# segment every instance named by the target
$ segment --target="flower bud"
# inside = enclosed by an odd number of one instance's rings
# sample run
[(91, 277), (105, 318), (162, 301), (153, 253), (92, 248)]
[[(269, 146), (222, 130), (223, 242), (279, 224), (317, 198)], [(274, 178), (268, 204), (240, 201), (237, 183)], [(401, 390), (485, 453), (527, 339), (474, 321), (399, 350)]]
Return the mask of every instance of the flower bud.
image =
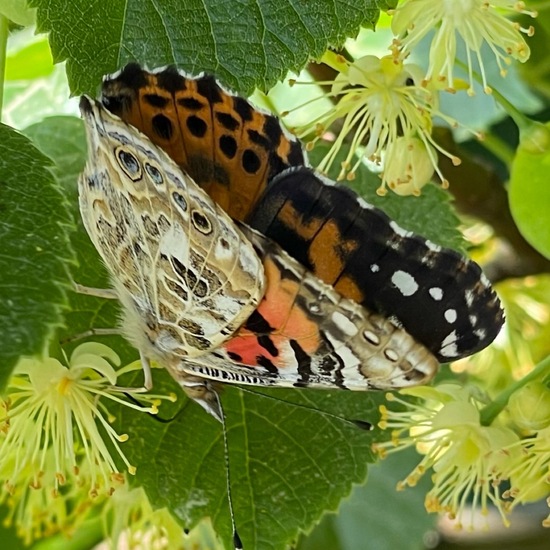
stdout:
[(527, 384), (521, 388), (510, 397), (508, 405), (508, 409), (515, 423), (522, 429), (530, 432), (540, 430), (550, 426), (550, 389), (544, 384), (538, 381), (534, 381)]

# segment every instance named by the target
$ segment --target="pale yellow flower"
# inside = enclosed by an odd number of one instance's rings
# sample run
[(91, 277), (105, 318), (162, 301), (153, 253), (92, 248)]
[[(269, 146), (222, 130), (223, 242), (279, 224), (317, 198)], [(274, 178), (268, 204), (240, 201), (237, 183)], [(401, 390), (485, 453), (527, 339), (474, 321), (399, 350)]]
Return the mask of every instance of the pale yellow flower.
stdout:
[(184, 535), (181, 527), (166, 508), (153, 509), (143, 488), (130, 489), (126, 486), (120, 490), (117, 490), (106, 503), (102, 513), (106, 530), (108, 534), (108, 540), (105, 545), (105, 549), (126, 547), (138, 550), (143, 549), (168, 550), (184, 548), (183, 539)]
[[(507, 505), (502, 499), (499, 492), (500, 483), (518, 460), (519, 453), (506, 450), (520, 439), (513, 431), (505, 427), (481, 425), (478, 404), (472, 391), (454, 384), (442, 384), (434, 388), (424, 387), (401, 390), (401, 394), (419, 398), (419, 403), (412, 403), (392, 394), (388, 395), (389, 400), (399, 403), (406, 410), (394, 411), (381, 406), (382, 418), (380, 427), (393, 430), (391, 442), (376, 444), (375, 449), (382, 455), (414, 446), (423, 456), (422, 460), (398, 487), (414, 486), (429, 469), (433, 470), (432, 480), (433, 486), (426, 496), (425, 506), (428, 511), (445, 513), (457, 522), (457, 527), (462, 527), (467, 504), (472, 504), (472, 511), (478, 507), (486, 514), (489, 503), (493, 504), (500, 513), (504, 523), (508, 523), (505, 514)], [(473, 526), (473, 513), (469, 525)]]
[[(511, 446), (510, 451), (516, 452), (519, 448), (521, 452), (521, 461), (510, 471), (510, 488), (504, 496), (512, 498), (511, 509), (520, 504), (537, 501), (545, 497), (550, 507), (550, 426), (537, 432), (534, 436), (527, 438)], [(550, 527), (550, 513), (542, 522), (544, 527)]]
[(117, 433), (111, 425), (113, 418), (106, 406), (108, 402), (121, 404), (141, 412), (156, 413), (159, 400), (162, 396), (140, 395), (139, 399), (150, 406), (140, 405), (123, 399), (123, 393), (116, 386), (117, 379), (122, 373), (142, 369), (138, 361), (118, 371), (113, 366), (119, 365), (119, 358), (113, 350), (101, 344), (89, 342), (76, 347), (66, 365), (54, 358), (22, 358), (16, 367), (8, 385), (5, 399), (0, 401), (0, 478), (3, 482), (0, 503), (6, 503), (11, 511), (7, 521), (14, 524), (19, 534), (28, 542), (60, 530), (70, 531), (83, 518), (85, 510), (95, 503), (98, 497), (109, 495), (123, 483), (124, 477), (116, 463), (119, 459), (131, 474), (135, 469), (123, 452), (120, 444), (128, 439), (127, 435)]
[[(90, 491), (91, 483), (91, 473), (93, 469), (87, 461), (78, 462), (73, 472), (69, 472), (61, 479), (56, 479), (59, 488), (53, 488), (52, 478), (55, 472), (55, 459), (53, 447), (49, 447), (43, 454), (44, 471), (37, 478), (36, 471), (31, 465), (19, 472), (16, 485), (5, 485), (0, 496), (0, 503), (5, 504), (8, 512), (3, 519), (4, 526), (9, 527), (13, 526), (17, 535), (25, 545), (29, 545), (34, 541), (61, 533), (70, 538), (89, 517), (89, 511), (104, 502), (108, 495), (104, 492)], [(124, 482), (123, 476), (112, 476), (110, 480), (110, 489), (120, 488)]]
[(435, 31), (430, 47), (429, 64), (424, 81), (436, 80), (444, 84), (450, 91), (456, 88), (454, 73), (458, 36), (463, 41), (466, 47), (469, 82), (469, 93), (473, 94), (474, 70), (474, 58), (478, 64), (484, 89), (488, 94), (491, 90), (487, 83), (485, 66), (481, 53), (482, 46), (487, 45), (493, 54), (503, 77), (512, 58), (524, 62), (529, 58), (530, 50), (523, 35), (533, 35), (533, 27), (523, 28), (517, 23), (506, 18), (503, 12), (536, 16), (536, 12), (527, 10), (524, 2), (513, 0), (402, 0), (393, 12), (392, 29), (397, 38), (394, 43), (394, 50), (399, 57), (405, 56), (430, 32)]
[(384, 168), (383, 179), (388, 187), (398, 195), (420, 195), (420, 190), (430, 181), (434, 171), (434, 167), (437, 162), (437, 155), (431, 144), (426, 144), (416, 137), (403, 136), (397, 138), (395, 142), (391, 143), (385, 153), (383, 160)]
[(546, 384), (540, 381), (531, 381), (512, 394), (508, 402), (507, 408), (511, 418), (518, 427), (526, 433), (531, 434), (536, 431), (543, 430), (550, 428), (550, 390)]
[(395, 59), (391, 56), (379, 58), (371, 55), (349, 62), (340, 57), (335, 59), (327, 55), (324, 60), (341, 70), (334, 81), (315, 83), (332, 87), (327, 95), (335, 101), (333, 108), (302, 126), (293, 130), (299, 137), (314, 136), (307, 146), (311, 149), (336, 122), (341, 119), (341, 126), (328, 153), (317, 167), (322, 172), (328, 172), (335, 161), (341, 149), (345, 148), (347, 152), (337, 179), (354, 179), (356, 171), (364, 158), (381, 165), (384, 156), (392, 162), (385, 162), (379, 194), (384, 194), (387, 187), (402, 194), (419, 194), (421, 187), (427, 183), (435, 170), (445, 187), (449, 184), (437, 166), (437, 152), (449, 157), (455, 165), (461, 161), (443, 149), (432, 138), (432, 116), (438, 116), (453, 126), (456, 122), (443, 115), (438, 108), (437, 92), (418, 85), (420, 74), (418, 67)]

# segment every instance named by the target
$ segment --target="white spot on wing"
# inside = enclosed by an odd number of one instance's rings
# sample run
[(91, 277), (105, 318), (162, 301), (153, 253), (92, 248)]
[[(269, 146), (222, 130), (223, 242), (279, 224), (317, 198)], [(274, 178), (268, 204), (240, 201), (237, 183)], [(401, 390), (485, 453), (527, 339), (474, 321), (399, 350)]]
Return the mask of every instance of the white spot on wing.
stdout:
[(452, 332), (448, 334), (446, 338), (443, 340), (440, 351), (440, 354), (445, 357), (452, 357), (456, 356), (458, 352), (457, 348), (456, 343), (457, 336), (456, 331), (452, 331)]
[(409, 231), (407, 231), (400, 227), (396, 222), (392, 221), (390, 223), (390, 227), (392, 228), (395, 233), (402, 237), (409, 237), (413, 235), (413, 233)]
[(442, 250), (441, 246), (435, 244), (428, 240), (426, 240), (425, 243), (427, 248), (432, 251), (435, 252), (439, 252)]
[(437, 287), (433, 287), (428, 290), (430, 295), (434, 300), (438, 301), (442, 300), (443, 296), (443, 292), (441, 288)]
[(418, 289), (418, 285), (414, 278), (410, 274), (400, 270), (397, 270), (392, 276), (391, 281), (404, 296), (410, 296), (414, 294)]
[(353, 335), (357, 334), (358, 330), (356, 325), (348, 318), (340, 312), (337, 311), (332, 314), (332, 320), (338, 329), (348, 335), (354, 336)]
[(384, 352), (385, 357), (392, 362), (396, 362), (399, 360), (399, 356), (394, 350), (390, 349), (386, 349)]
[(474, 330), (474, 334), (481, 340), (485, 339), (486, 335), (486, 331), (483, 329), (476, 329), (478, 330)]
[(365, 201), (362, 197), (358, 196), (357, 199), (358, 204), (363, 208), (369, 210), (374, 208), (373, 205)]
[(448, 309), (444, 312), (444, 316), (447, 322), (451, 324), (455, 322), (457, 318), (457, 314), (456, 310), (451, 308), (452, 309)]
[(363, 335), (367, 341), (376, 346), (380, 345), (380, 339), (374, 332), (367, 330), (363, 331)]
[(378, 272), (380, 269), (379, 265), (377, 264), (372, 264), (370, 267), (371, 271), (374, 273)]

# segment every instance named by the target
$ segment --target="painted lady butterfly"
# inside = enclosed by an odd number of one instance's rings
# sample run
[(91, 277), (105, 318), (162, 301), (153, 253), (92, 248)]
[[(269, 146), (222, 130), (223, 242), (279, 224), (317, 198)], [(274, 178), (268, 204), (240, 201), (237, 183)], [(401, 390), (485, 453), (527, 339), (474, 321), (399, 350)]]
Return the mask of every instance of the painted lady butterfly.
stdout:
[(476, 264), (403, 229), (344, 187), (332, 184), (307, 167), (300, 143), (284, 132), (278, 120), (253, 108), (246, 100), (228, 93), (209, 76), (190, 78), (171, 68), (149, 73), (133, 63), (104, 81), (101, 104), (83, 97), (80, 105), (86, 122), (90, 152), (87, 167), (79, 182), (81, 210), (86, 229), (108, 268), (125, 312), (125, 333), (140, 351), (145, 365), (150, 357), (165, 365), (192, 398), (221, 420), (217, 395), (210, 381), (272, 386), (333, 387), (352, 389), (396, 388), (428, 382), (437, 370), (437, 363), (469, 355), (491, 343), (504, 321), (498, 298)]

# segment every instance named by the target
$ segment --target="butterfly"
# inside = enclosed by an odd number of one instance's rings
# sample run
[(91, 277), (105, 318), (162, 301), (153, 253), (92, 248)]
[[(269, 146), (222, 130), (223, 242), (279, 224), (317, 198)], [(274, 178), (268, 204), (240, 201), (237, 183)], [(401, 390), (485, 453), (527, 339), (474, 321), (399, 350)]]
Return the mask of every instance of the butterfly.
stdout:
[[(105, 79), (100, 102), (83, 96), (80, 104), (88, 135), (89, 159), (79, 182), (80, 209), (86, 230), (109, 271), (116, 296), (122, 301), (124, 335), (138, 348), (146, 371), (151, 359), (167, 368), (187, 394), (225, 425), (216, 383), (223, 382), (260, 386), (333, 388), (357, 390), (400, 388), (428, 382), (436, 373), (439, 363), (479, 351), (494, 339), (504, 319), (498, 298), (476, 264), (407, 231), (345, 187), (336, 185), (309, 168), (301, 144), (284, 130), (277, 118), (256, 109), (247, 101), (223, 89), (211, 76), (188, 77), (172, 67), (151, 73), (133, 64)], [(234, 546), (240, 548), (229, 490), (228, 466), (228, 497), (234, 532)], [(223, 428), (227, 462), (227, 433)]]
[(215, 387), (211, 380), (260, 386), (337, 388), (357, 390), (398, 388), (427, 382), (435, 374), (438, 364), (433, 354), (396, 323), (343, 296), (317, 277), (273, 241), (243, 223), (235, 221), (164, 152), (139, 131), (108, 111), (101, 103), (82, 96), (80, 106), (87, 130), (89, 154), (86, 166), (79, 180), (79, 203), (84, 226), (111, 275), (113, 287), (123, 309), (122, 331), (139, 351), (145, 368), (152, 359), (166, 368), (189, 395), (217, 419), (224, 421)]
[(279, 245), (318, 278), (330, 285), (343, 296), (392, 320), (430, 350), (440, 362), (449, 362), (472, 354), (491, 344), (505, 320), (499, 299), (477, 264), (454, 251), (440, 246), (401, 228), (381, 211), (366, 202), (345, 186), (337, 185), (309, 168), (301, 144), (282, 127), (278, 119), (253, 107), (248, 101), (227, 91), (210, 75), (189, 76), (173, 67), (150, 72), (132, 62), (119, 72), (104, 79), (101, 100), (108, 109), (141, 131), (159, 146), (235, 220), (243, 221)]

